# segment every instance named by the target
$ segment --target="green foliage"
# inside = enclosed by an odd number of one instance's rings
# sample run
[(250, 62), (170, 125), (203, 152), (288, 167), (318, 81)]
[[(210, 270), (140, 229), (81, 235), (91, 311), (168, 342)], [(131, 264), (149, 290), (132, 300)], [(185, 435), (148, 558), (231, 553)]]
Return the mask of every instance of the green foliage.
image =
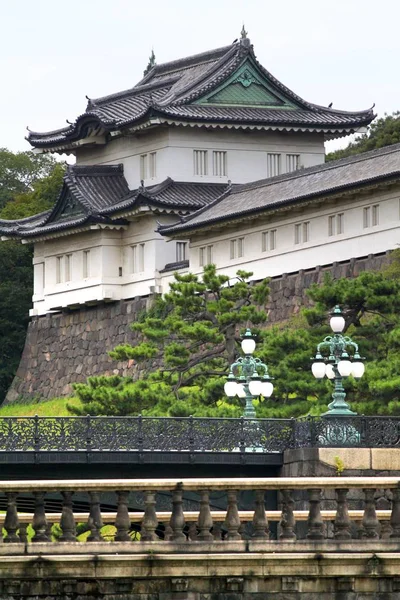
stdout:
[(81, 402), (76, 398), (67, 398), (63, 397), (45, 401), (38, 398), (34, 401), (23, 401), (21, 400), (15, 403), (0, 406), (0, 417), (15, 416), (70, 416), (71, 412), (66, 406), (70, 406), (81, 405)]
[(234, 280), (224, 275), (217, 274), (215, 265), (207, 265), (201, 278), (193, 274), (182, 275), (176, 274), (168, 294), (157, 298), (152, 308), (144, 313), (132, 327), (139, 339), (136, 346), (125, 345), (116, 347), (109, 355), (118, 360), (132, 359), (140, 365), (141, 374), (139, 380), (117, 377), (90, 377), (87, 384), (75, 384), (74, 389), (83, 404), (83, 409), (71, 409), (76, 414), (102, 414), (125, 415), (131, 414), (183, 416), (240, 416), (242, 409), (238, 402), (223, 399), (224, 378), (237, 355), (240, 339), (240, 332), (249, 324), (256, 326), (266, 322), (266, 314), (263, 309), (269, 294), (268, 281), (264, 280), (256, 285), (249, 284), (250, 273), (239, 271)]
[[(33, 287), (32, 260), (32, 248), (11, 240), (0, 244), (0, 403), (3, 401), (18, 366), (25, 339), (29, 310), (31, 306)], [(23, 218), (49, 209), (57, 198), (65, 168), (47, 155), (36, 155), (31, 152), (20, 152), (15, 154), (5, 149), (0, 149), (0, 219), (14, 219)]]
[(7, 203), (13, 200), (17, 196), (31, 192), (34, 188), (36, 183), (44, 179), (50, 175), (56, 164), (56, 160), (47, 154), (37, 155), (30, 151), (13, 153), (5, 148), (0, 148), (0, 208), (4, 207)]
[(400, 110), (390, 115), (385, 114), (384, 117), (377, 119), (371, 124), (367, 133), (361, 136), (355, 141), (350, 143), (346, 148), (327, 154), (326, 159), (327, 161), (340, 159), (361, 153), (398, 143), (400, 142)]

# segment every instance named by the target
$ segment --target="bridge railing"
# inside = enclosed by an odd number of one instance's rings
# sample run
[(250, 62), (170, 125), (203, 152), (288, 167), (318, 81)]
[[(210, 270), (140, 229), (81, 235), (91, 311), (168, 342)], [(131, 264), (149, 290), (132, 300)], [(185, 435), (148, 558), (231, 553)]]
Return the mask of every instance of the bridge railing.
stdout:
[[(131, 552), (143, 552), (155, 546), (158, 552), (182, 551), (182, 544), (191, 551), (205, 549), (205, 543), (213, 545), (213, 550), (223, 552), (227, 545), (242, 552), (244, 542), (263, 550), (287, 543), (301, 543), (302, 538), (309, 542), (344, 544), (356, 538), (377, 543), (381, 538), (398, 544), (400, 539), (400, 477), (332, 477), (328, 478), (285, 478), (185, 479), (181, 481), (173, 479), (131, 480), (16, 481), (0, 482), (0, 493), (7, 497), (7, 509), (3, 524), (5, 543), (60, 543), (77, 541), (77, 524), (87, 519), (86, 526), (79, 525), (80, 530), (86, 529), (85, 542), (104, 542), (104, 524), (111, 522), (115, 528), (107, 532), (106, 539), (115, 542), (128, 542)], [(46, 493), (62, 497), (62, 511), (60, 515), (48, 515), (45, 504)], [(144, 512), (135, 514), (129, 511), (129, 492), (143, 492)], [(89, 510), (86, 514), (75, 511), (73, 501), (74, 492), (87, 493)], [(118, 511), (112, 514), (101, 511), (102, 496), (114, 492)], [(156, 510), (157, 493), (170, 493), (172, 510), (161, 513)], [(187, 491), (198, 498), (199, 510), (185, 513), (183, 509), (183, 495)], [(375, 498), (377, 490), (384, 490), (390, 504), (390, 511), (376, 511)], [(33, 497), (34, 511), (30, 516), (18, 510), (18, 497)], [(210, 497), (216, 492), (226, 500), (226, 511), (213, 511)], [(252, 499), (252, 511), (240, 511), (240, 497), (243, 492)], [(270, 496), (275, 498), (277, 493), (280, 511), (266, 511), (266, 502)], [(306, 503), (307, 511), (296, 511), (296, 502)], [(56, 516), (60, 526), (56, 532), (50, 530)], [(268, 522), (278, 522), (278, 527), (271, 533)], [(296, 527), (296, 520), (303, 523), (303, 527)]]
[(77, 452), (92, 454), (99, 452), (173, 453), (184, 452), (191, 454), (202, 453), (262, 452), (267, 453), (281, 453), (286, 449), (304, 447), (400, 447), (400, 417), (310, 417), (298, 419), (264, 419), (173, 417), (40, 417), (0, 417), (0, 452), (50, 453)]

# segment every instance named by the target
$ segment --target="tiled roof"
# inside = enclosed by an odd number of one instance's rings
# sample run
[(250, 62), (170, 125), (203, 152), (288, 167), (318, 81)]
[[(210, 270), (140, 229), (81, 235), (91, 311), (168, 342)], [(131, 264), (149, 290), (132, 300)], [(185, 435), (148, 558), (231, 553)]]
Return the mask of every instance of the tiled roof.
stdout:
[[(86, 111), (77, 118), (73, 124), (58, 130), (44, 133), (30, 131), (27, 139), (34, 147), (61, 148), (90, 135), (101, 135), (135, 125), (141, 126), (152, 117), (162, 116), (181, 121), (211, 122), (223, 125), (228, 123), (270, 126), (302, 126), (310, 130), (318, 130), (341, 133), (349, 133), (361, 126), (369, 124), (374, 117), (372, 109), (359, 112), (345, 112), (315, 105), (305, 101), (281, 83), (258, 62), (248, 38), (232, 45), (182, 59), (154, 66), (144, 78), (133, 88), (101, 98), (89, 100)], [(220, 106), (210, 105), (211, 99), (205, 105), (202, 99), (233, 77), (238, 70), (248, 63), (253, 66), (279, 100), (276, 108), (245, 106)], [(280, 110), (280, 106), (287, 101), (286, 110)]]
[(122, 213), (140, 206), (150, 206), (154, 211), (165, 209), (186, 214), (213, 202), (226, 188), (226, 184), (178, 183), (169, 178), (159, 185), (146, 188), (142, 187), (134, 191), (130, 191), (124, 176), (122, 165), (102, 165), (100, 166), (70, 166), (64, 178), (63, 186), (57, 201), (53, 209), (39, 215), (16, 221), (0, 220), (0, 235), (18, 238), (32, 238), (71, 229), (79, 228), (94, 224), (123, 224), (127, 222), (118, 218), (118, 213)]
[(186, 235), (189, 231), (205, 228), (222, 221), (240, 219), (248, 215), (265, 212), (309, 199), (318, 198), (386, 180), (400, 180), (400, 143), (377, 150), (283, 175), (247, 184), (235, 186), (224, 194), (212, 204), (188, 217), (183, 218), (182, 223), (170, 226), (160, 227), (160, 232), (166, 235)]

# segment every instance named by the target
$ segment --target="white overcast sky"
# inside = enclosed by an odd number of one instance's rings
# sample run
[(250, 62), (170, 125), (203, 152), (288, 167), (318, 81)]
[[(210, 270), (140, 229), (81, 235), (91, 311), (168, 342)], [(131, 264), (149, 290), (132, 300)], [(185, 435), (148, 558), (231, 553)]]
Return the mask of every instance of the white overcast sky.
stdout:
[(347, 110), (361, 110), (376, 104), (376, 112), (381, 115), (400, 109), (399, 39), (400, 0), (186, 0), (185, 0), (0, 0), (0, 87), (0, 147), (7, 147), (13, 151), (30, 149), (25, 139), (26, 126), (35, 131), (45, 131), (65, 126), (66, 119), (73, 120), (86, 109), (85, 94), (94, 98), (132, 87), (141, 77), (153, 46), (158, 64), (228, 44), (239, 36), (243, 21), (261, 63), (286, 85), (308, 101)]

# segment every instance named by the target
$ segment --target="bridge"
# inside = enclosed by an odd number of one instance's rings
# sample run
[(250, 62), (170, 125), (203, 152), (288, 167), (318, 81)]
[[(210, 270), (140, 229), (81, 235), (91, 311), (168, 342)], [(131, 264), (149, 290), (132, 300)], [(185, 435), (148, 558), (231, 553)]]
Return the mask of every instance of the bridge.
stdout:
[[(261, 478), (217, 478), (39, 481), (0, 481), (0, 493), (7, 501), (6, 515), (0, 515), (4, 536), (0, 549), (0, 598), (48, 599), (175, 600), (259, 600), (269, 598), (280, 600), (399, 599), (400, 590), (400, 477)], [(376, 510), (374, 498), (378, 489), (386, 491), (391, 503), (390, 510)], [(48, 494), (58, 494), (62, 507), (59, 514), (45, 511), (45, 499)], [(82, 514), (74, 509), (73, 497), (76, 493), (87, 495), (89, 510)], [(108, 513), (101, 509), (103, 494), (115, 494), (117, 511)], [(143, 500), (142, 511), (128, 511), (130, 493), (141, 493)], [(185, 511), (183, 507), (184, 492), (194, 494), (198, 500), (198, 510)], [(30, 514), (19, 509), (19, 499), (24, 495), (31, 498), (33, 510)], [(225, 510), (212, 510), (212, 497), (224, 495)], [(169, 494), (170, 506), (165, 510), (158, 510), (159, 494)], [(240, 510), (242, 494), (251, 495), (253, 506), (248, 510)], [(276, 510), (265, 510), (270, 495), (279, 497)], [(306, 503), (306, 509), (297, 506)]]

